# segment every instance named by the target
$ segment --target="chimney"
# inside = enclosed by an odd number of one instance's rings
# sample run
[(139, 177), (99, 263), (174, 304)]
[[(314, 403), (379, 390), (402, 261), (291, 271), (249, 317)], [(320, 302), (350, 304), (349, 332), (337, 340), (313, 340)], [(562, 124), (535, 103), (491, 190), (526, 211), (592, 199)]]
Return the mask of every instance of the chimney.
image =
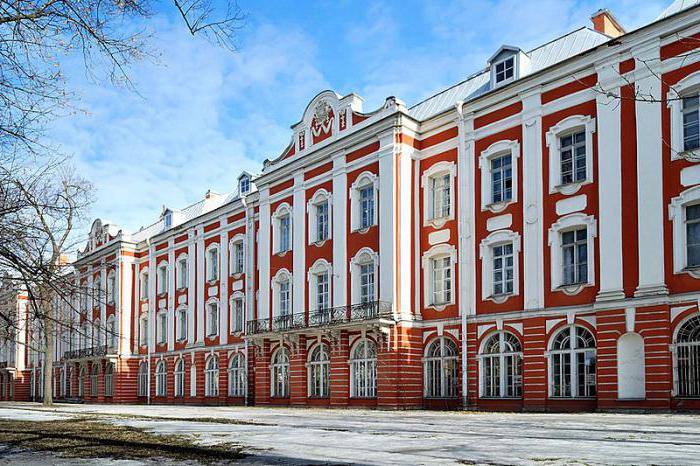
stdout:
[(595, 30), (612, 38), (618, 37), (622, 35), (626, 32), (616, 19), (608, 9), (600, 9), (591, 16), (592, 23)]

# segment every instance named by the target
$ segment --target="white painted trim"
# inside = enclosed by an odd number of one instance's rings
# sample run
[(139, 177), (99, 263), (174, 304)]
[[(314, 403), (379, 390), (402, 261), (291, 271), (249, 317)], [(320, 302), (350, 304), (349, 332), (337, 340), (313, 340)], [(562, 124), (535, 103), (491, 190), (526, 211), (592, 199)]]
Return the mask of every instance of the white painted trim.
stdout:
[[(588, 115), (572, 115), (560, 121), (555, 125), (549, 128), (545, 136), (547, 145), (549, 152), (549, 193), (552, 194), (558, 192), (568, 195), (576, 193), (582, 185), (593, 182), (593, 135), (596, 130), (596, 120)], [(564, 185), (561, 184), (561, 137), (579, 129), (584, 129), (586, 134), (586, 180), (571, 183)]]
[[(516, 140), (503, 140), (492, 143), (488, 148), (481, 152), (479, 159), (479, 167), (481, 174), (481, 211), (489, 210), (495, 213), (502, 212), (509, 205), (518, 202), (518, 168), (520, 153), (520, 143)], [(511, 156), (512, 174), (512, 198), (508, 201), (493, 203), (491, 161), (496, 158), (508, 154), (509, 152)]]
[(349, 198), (351, 205), (351, 231), (363, 231), (360, 227), (361, 219), (360, 190), (371, 184), (374, 188), (374, 203), (373, 219), (370, 226), (376, 225), (378, 217), (377, 212), (379, 201), (379, 177), (370, 171), (364, 171), (355, 180), (351, 186), (349, 192)]
[[(423, 226), (432, 226), (436, 228), (441, 228), (447, 221), (454, 220), (455, 210), (455, 188), (456, 166), (455, 162), (446, 161), (442, 161), (432, 165), (424, 171), (421, 177), (421, 184), (423, 199)], [(441, 217), (435, 217), (434, 208), (434, 194), (432, 186), (432, 181), (436, 178), (446, 175), (449, 174), (449, 212), (447, 216)]]
[(375, 300), (378, 295), (379, 275), (379, 254), (366, 246), (358, 251), (354, 257), (350, 261), (351, 287), (351, 304), (360, 304), (360, 288), (361, 284), (360, 279), (360, 272), (359, 267), (371, 262), (374, 267), (374, 284)]
[[(333, 205), (333, 200), (332, 193), (330, 193), (322, 188), (315, 191), (313, 196), (307, 201), (307, 211), (309, 231), (308, 234), (308, 245), (321, 244), (327, 240), (332, 239), (333, 235), (333, 217), (332, 213)], [(327, 215), (328, 229), (328, 237), (324, 239), (319, 239), (317, 234), (318, 228), (318, 217), (317, 210), (319, 205), (324, 202), (326, 202), (328, 207)]]
[[(552, 224), (548, 232), (549, 236), (548, 243), (550, 247), (551, 265), (551, 291), (563, 291), (568, 294), (577, 294), (585, 287), (590, 286), (594, 286), (596, 282), (595, 273), (595, 239), (597, 235), (597, 226), (595, 218), (581, 213), (574, 213), (561, 218), (556, 223)], [(562, 286), (563, 279), (562, 274), (561, 234), (580, 227), (585, 227), (587, 232), (587, 282), (583, 284), (571, 286)]]
[(689, 269), (687, 265), (687, 239), (685, 223), (686, 219), (685, 212), (686, 207), (700, 203), (700, 186), (696, 186), (682, 192), (676, 197), (672, 199), (668, 209), (669, 219), (672, 223), (673, 272), (676, 274), (688, 273), (695, 278), (700, 278), (700, 270), (696, 269)]
[(684, 147), (683, 126), (682, 101), (681, 99), (689, 94), (700, 92), (700, 71), (691, 74), (687, 76), (674, 85), (670, 87), (667, 93), (667, 106), (670, 112), (671, 142), (670, 140), (671, 160), (679, 160), (683, 159), (697, 162), (700, 161), (700, 149), (685, 151)]
[[(423, 274), (424, 308), (431, 308), (439, 311), (445, 309), (446, 306), (455, 304), (457, 291), (456, 288), (457, 282), (455, 278), (455, 267), (457, 260), (457, 249), (453, 244), (443, 243), (432, 247), (422, 255), (421, 261)], [(443, 303), (432, 303), (434, 289), (433, 276), (433, 269), (434, 261), (446, 257), (450, 257), (450, 301)]]
[[(520, 261), (521, 239), (519, 233), (508, 230), (500, 230), (492, 233), (482, 240), (480, 244), (480, 248), (482, 293), (482, 300), (489, 300), (498, 303), (502, 303), (506, 301), (511, 297), (520, 295), (520, 289), (519, 283), (520, 275)], [(513, 244), (513, 292), (496, 296), (494, 293), (493, 272), (493, 247), (506, 244)]]

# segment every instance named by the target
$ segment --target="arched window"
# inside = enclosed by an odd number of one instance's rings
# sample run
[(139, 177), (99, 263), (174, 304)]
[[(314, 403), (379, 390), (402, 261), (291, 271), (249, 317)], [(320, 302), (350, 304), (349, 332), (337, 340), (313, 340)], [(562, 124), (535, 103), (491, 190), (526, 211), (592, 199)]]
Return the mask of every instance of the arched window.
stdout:
[(156, 396), (165, 397), (167, 394), (167, 366), (166, 361), (162, 360), (156, 365), (156, 375), (155, 373), (156, 381)]
[(207, 335), (209, 338), (213, 338), (219, 334), (219, 304), (217, 300), (212, 300), (207, 303), (207, 317), (206, 323)]
[(98, 385), (99, 367), (99, 363), (93, 363), (91, 367), (90, 380), (90, 394), (93, 398), (98, 396)]
[(360, 398), (372, 398), (376, 397), (376, 376), (377, 352), (375, 344), (371, 341), (367, 339), (363, 339), (357, 343), (351, 353), (350, 364), (351, 397)]
[(104, 393), (106, 397), (113, 397), (113, 383), (114, 363), (111, 362), (106, 364), (104, 376)]
[(183, 359), (179, 359), (176, 364), (174, 373), (175, 397), (184, 397), (185, 389), (185, 363)]
[(318, 398), (323, 398), (328, 397), (329, 391), (330, 365), (327, 345), (323, 344), (319, 344), (313, 349), (309, 358), (308, 369), (308, 391), (309, 397)]
[(107, 332), (107, 345), (109, 350), (111, 350), (107, 352), (113, 352), (117, 351), (118, 341), (117, 334), (115, 326), (115, 316), (110, 316), (107, 321), (106, 334)]
[(289, 355), (286, 348), (280, 348), (273, 355), (271, 363), (271, 396), (278, 398), (289, 397)]
[(595, 341), (593, 335), (584, 327), (572, 325), (561, 330), (553, 337), (550, 349), (550, 396), (562, 398), (592, 397), (596, 396), (596, 362)]
[(675, 354), (677, 371), (676, 378), (676, 395), (680, 397), (700, 397), (700, 313), (686, 321), (679, 329), (676, 336), (675, 349)]
[(87, 373), (86, 368), (83, 364), (80, 368), (78, 378), (78, 396), (80, 397), (84, 397), (85, 393), (85, 382), (87, 377)]
[(60, 370), (60, 381), (59, 379), (60, 385), (59, 383), (60, 389), (60, 396), (65, 398), (67, 394), (66, 389), (66, 378), (67, 376), (65, 367), (61, 367)]
[(245, 385), (246, 381), (245, 368), (245, 362), (243, 356), (240, 354), (235, 354), (230, 360), (228, 371), (228, 396), (233, 397), (243, 397), (245, 394)]
[(140, 286), (140, 300), (144, 300), (148, 299), (149, 285), (149, 276), (148, 272), (144, 270), (141, 274), (140, 277), (139, 288)]
[(67, 381), (67, 394), (70, 396), (74, 396), (74, 392), (73, 390), (74, 386), (73, 381), (75, 373), (74, 367), (70, 366)]
[(368, 248), (362, 248), (351, 260), (351, 294), (352, 304), (365, 304), (377, 301), (378, 277), (378, 266), (379, 260), (377, 253)]
[(206, 361), (205, 374), (205, 396), (210, 397), (217, 397), (219, 394), (219, 362), (217, 356), (212, 356)]
[(219, 251), (218, 244), (213, 244), (207, 249), (206, 256), (206, 274), (208, 282), (213, 282), (219, 280)]
[(429, 398), (452, 398), (457, 396), (457, 381), (458, 353), (456, 344), (451, 340), (445, 337), (441, 337), (432, 342), (427, 349), (424, 362), (425, 392), (425, 396)]
[(177, 309), (176, 313), (177, 329), (177, 340), (180, 342), (186, 340), (188, 337), (188, 318), (187, 320), (188, 311), (187, 307), (184, 306)]
[(142, 362), (139, 366), (137, 378), (138, 378), (137, 389), (137, 396), (142, 397), (147, 396), (148, 384), (148, 368), (146, 362)]
[(116, 275), (114, 270), (109, 272), (107, 279), (107, 300), (108, 304), (114, 304), (116, 301)]
[(479, 357), (481, 385), (480, 397), (511, 398), (522, 396), (522, 350), (519, 340), (512, 334), (508, 332), (497, 332), (486, 339), (482, 345)]
[(94, 322), (93, 327), (94, 338), (93, 347), (101, 347), (104, 343), (104, 335), (102, 326), (101, 322), (98, 317)]
[(457, 396), (457, 345), (450, 338), (441, 337), (432, 342), (428, 347), (425, 356), (425, 396), (428, 398), (453, 398)]

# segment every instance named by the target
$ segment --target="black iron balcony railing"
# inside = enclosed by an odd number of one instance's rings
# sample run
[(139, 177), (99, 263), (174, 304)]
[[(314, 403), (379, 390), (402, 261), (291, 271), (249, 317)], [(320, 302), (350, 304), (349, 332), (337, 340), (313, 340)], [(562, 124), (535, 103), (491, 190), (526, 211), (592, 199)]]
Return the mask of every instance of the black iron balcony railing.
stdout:
[(64, 359), (76, 359), (92, 357), (99, 357), (104, 356), (108, 354), (108, 345), (100, 345), (102, 346), (97, 346), (64, 352)]
[(390, 303), (378, 301), (325, 309), (311, 312), (307, 315), (302, 313), (279, 316), (273, 318), (252, 320), (247, 322), (246, 330), (248, 335), (272, 332), (284, 332), (298, 329), (331, 326), (353, 322), (358, 322), (382, 318), (393, 320), (392, 307)]
[(4, 369), (8, 367), (8, 362), (6, 361), (0, 361), (0, 369)]

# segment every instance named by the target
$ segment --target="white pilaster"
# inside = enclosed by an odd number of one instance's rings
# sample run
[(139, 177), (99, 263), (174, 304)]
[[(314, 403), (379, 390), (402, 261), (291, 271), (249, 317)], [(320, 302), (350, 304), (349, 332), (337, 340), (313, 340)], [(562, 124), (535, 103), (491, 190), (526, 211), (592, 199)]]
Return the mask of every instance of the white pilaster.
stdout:
[[(411, 320), (413, 313), (411, 307), (412, 283), (412, 273), (413, 239), (412, 235), (413, 205), (412, 199), (413, 183), (412, 169), (414, 148), (404, 144), (394, 149), (394, 157), (398, 157), (398, 165), (394, 180), (395, 190), (395, 205), (399, 205), (396, 217), (395, 236), (398, 242), (395, 246), (394, 265), (397, 274), (395, 278), (396, 308), (401, 318)], [(391, 220), (390, 216), (387, 220)]]
[[(597, 299), (601, 301), (606, 300), (624, 299), (623, 284), (622, 255), (622, 195), (621, 180), (622, 176), (621, 165), (621, 114), (619, 102), (614, 98), (599, 92), (596, 97), (596, 102), (598, 127), (596, 132), (598, 140), (598, 172), (596, 181), (598, 185), (599, 197), (599, 226), (600, 290)], [(619, 95), (620, 79), (618, 68), (619, 58), (614, 59), (597, 67), (599, 85), (604, 90)]]
[(154, 246), (150, 244), (148, 259), (149, 259), (148, 274), (148, 326), (148, 348), (151, 353), (155, 352), (156, 330), (156, 316), (158, 308), (156, 293), (156, 256)]
[(219, 338), (220, 344), (224, 344), (228, 343), (229, 327), (228, 284), (229, 270), (229, 253), (227, 233), (225, 227), (227, 220), (225, 216), (220, 217), (220, 224), (223, 228), (219, 238), (220, 248), (220, 268), (219, 291), (220, 310), (219, 329)]
[[(132, 302), (134, 306), (131, 321), (131, 325), (127, 325), (124, 327), (129, 327), (135, 330), (136, 334), (136, 338), (133, 339), (133, 344), (129, 352), (138, 353), (140, 332), (141, 302), (140, 304), (141, 288), (140, 290), (141, 282), (140, 278), (141, 270), (141, 266), (139, 263), (135, 263), (134, 270), (134, 294)], [(122, 340), (122, 347), (129, 344), (130, 340)]]
[(346, 195), (347, 191), (347, 177), (345, 171), (345, 158), (342, 152), (335, 155), (333, 159), (332, 224), (333, 257), (332, 261), (333, 265), (333, 286), (332, 295), (334, 307), (344, 306), (350, 303), (347, 294), (347, 213), (348, 199)]
[(544, 286), (543, 281), (544, 259), (544, 237), (542, 220), (543, 214), (543, 185), (545, 181), (543, 176), (542, 157), (543, 152), (542, 143), (542, 122), (541, 95), (539, 89), (521, 96), (523, 102), (522, 129), (523, 197), (523, 210), (524, 214), (523, 231), (523, 249), (524, 303), (525, 309), (537, 309), (544, 306)]
[(255, 319), (255, 311), (254, 307), (255, 301), (255, 294), (256, 272), (254, 264), (255, 240), (256, 230), (255, 232), (254, 209), (246, 206), (246, 227), (245, 270), (245, 299), (246, 311), (245, 324), (249, 320)]
[(134, 278), (133, 267), (134, 262), (132, 257), (122, 255), (120, 250), (117, 254), (117, 261), (115, 287), (116, 291), (115, 308), (115, 330), (119, 336), (118, 353), (124, 356), (128, 356), (132, 353), (129, 343), (131, 341), (133, 325), (128, 324), (134, 320), (133, 318), (134, 312), (133, 307), (131, 283), (137, 284), (138, 280)]
[(292, 222), (293, 232), (293, 296), (293, 312), (296, 314), (303, 314), (305, 310), (306, 280), (305, 253), (306, 236), (305, 207), (304, 174), (300, 171), (294, 176), (293, 205), (293, 218)]
[(205, 320), (204, 316), (205, 300), (205, 252), (204, 245), (203, 228), (199, 227), (197, 231), (196, 250), (196, 292), (196, 344), (203, 344), (205, 333)]
[(168, 264), (168, 275), (167, 314), (168, 318), (167, 329), (167, 347), (168, 351), (173, 351), (174, 347), (175, 337), (175, 293), (176, 283), (175, 279), (176, 271), (175, 255), (174, 242), (174, 238), (170, 238), (169, 241)]
[(396, 193), (394, 182), (395, 135), (393, 129), (380, 136), (380, 149), (378, 154), (379, 168), (378, 224), (379, 232), (379, 301), (392, 302), (396, 316), (401, 315), (402, 309), (398, 308), (400, 298), (394, 285), (394, 278), (393, 274), (395, 246), (394, 238), (395, 228), (399, 227), (394, 223), (395, 213), (394, 204)]
[(188, 313), (187, 322), (188, 326), (187, 341), (187, 345), (189, 346), (194, 344), (196, 337), (195, 333), (196, 309), (196, 304), (195, 299), (196, 295), (195, 291), (196, 279), (196, 257), (195, 234), (194, 230), (190, 229), (188, 232), (188, 251), (187, 266), (188, 280), (187, 299)]
[(269, 188), (265, 188), (260, 191), (259, 223), (258, 258), (260, 282), (259, 290), (258, 311), (257, 319), (267, 319), (270, 315), (270, 215)]
[(105, 345), (107, 336), (106, 328), (107, 326), (106, 308), (107, 296), (107, 269), (104, 257), (101, 261), (100, 272), (100, 278), (102, 294), (99, 296), (100, 316), (100, 323), (101, 329), (98, 329), (98, 335), (102, 335), (102, 340), (97, 342), (97, 346)]

